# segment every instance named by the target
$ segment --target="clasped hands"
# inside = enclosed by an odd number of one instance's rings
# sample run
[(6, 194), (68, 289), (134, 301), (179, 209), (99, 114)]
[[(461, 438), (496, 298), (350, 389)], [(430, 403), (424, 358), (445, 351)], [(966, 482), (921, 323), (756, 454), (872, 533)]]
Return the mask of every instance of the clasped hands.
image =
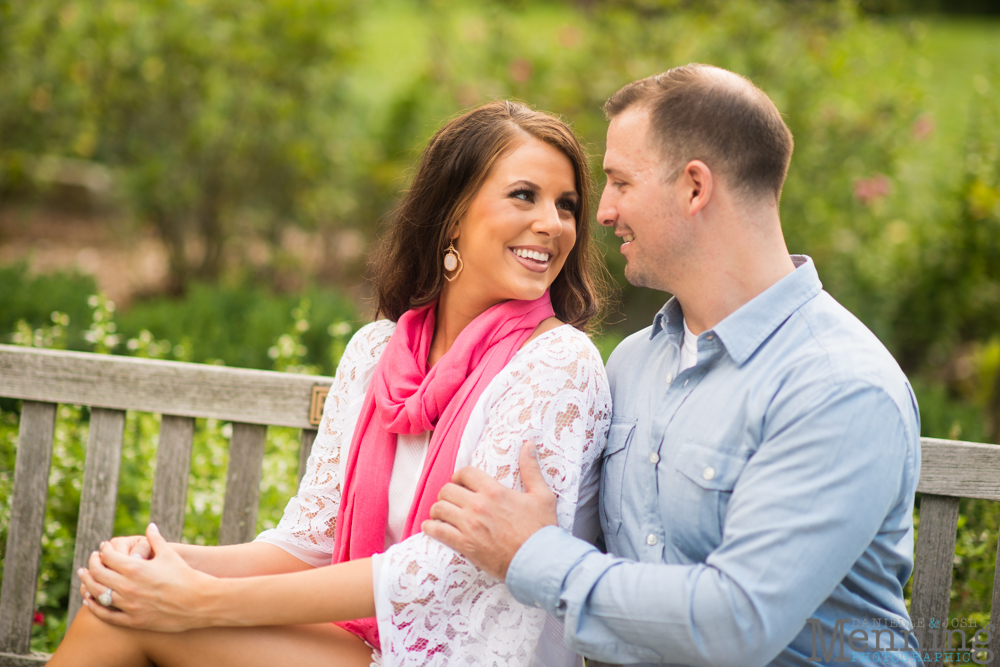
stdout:
[[(162, 536), (154, 524), (150, 524), (144, 536), (118, 537), (102, 544), (99, 551), (92, 552), (87, 568), (78, 570), (84, 602), (96, 617), (113, 625), (165, 632), (178, 632), (217, 624), (220, 616), (212, 611), (211, 597), (218, 579), (191, 567)], [(430, 512), (431, 519), (421, 525), (423, 532), (463, 554), (481, 569), (503, 581), (511, 561), (522, 544), (537, 531), (548, 525), (556, 525), (556, 497), (549, 488), (541, 471), (534, 443), (525, 442), (520, 455), (520, 472), (524, 493), (508, 488), (482, 470), (468, 466), (455, 473), (452, 482), (444, 486)], [(110, 605), (101, 604), (110, 590)]]
[[(92, 553), (88, 561), (88, 567), (78, 570), (84, 604), (98, 618), (114, 625), (165, 632), (178, 632), (211, 625), (211, 617), (196, 613), (201, 608), (199, 596), (210, 588), (215, 578), (191, 568), (162, 536), (155, 525), (150, 523), (144, 536), (117, 537), (101, 544), (100, 550)], [(110, 605), (103, 603), (110, 589)]]

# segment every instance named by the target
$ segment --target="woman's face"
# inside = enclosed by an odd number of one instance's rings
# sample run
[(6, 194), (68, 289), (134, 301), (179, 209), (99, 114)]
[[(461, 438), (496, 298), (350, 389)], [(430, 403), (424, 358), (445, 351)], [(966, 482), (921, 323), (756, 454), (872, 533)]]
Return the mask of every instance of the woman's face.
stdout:
[(532, 300), (541, 296), (559, 274), (576, 240), (576, 215), (580, 200), (576, 188), (572, 163), (562, 152), (548, 144), (533, 138), (527, 138), (498, 160), (459, 223), (454, 242), (465, 265), (456, 279), (445, 287), (451, 292), (462, 296), (485, 309), (507, 299)]

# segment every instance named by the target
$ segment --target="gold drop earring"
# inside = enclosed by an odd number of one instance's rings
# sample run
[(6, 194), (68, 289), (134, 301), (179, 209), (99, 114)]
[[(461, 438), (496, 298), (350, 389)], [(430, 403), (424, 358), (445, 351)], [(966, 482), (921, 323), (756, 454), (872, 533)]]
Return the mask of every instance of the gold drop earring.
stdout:
[(460, 253), (454, 247), (452, 240), (445, 252), (443, 263), (446, 272), (456, 272), (450, 277), (445, 273), (444, 278), (450, 282), (454, 280), (461, 272), (464, 266)]

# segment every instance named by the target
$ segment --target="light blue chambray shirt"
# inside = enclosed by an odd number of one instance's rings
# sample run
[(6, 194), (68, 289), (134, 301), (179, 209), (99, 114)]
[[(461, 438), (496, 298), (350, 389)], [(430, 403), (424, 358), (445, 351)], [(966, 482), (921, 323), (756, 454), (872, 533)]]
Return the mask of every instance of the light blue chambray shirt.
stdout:
[[(629, 337), (616, 349), (607, 365), (615, 408), (602, 470), (601, 517), (608, 555), (553, 526), (539, 531), (519, 549), (508, 571), (506, 583), (518, 601), (542, 607), (564, 622), (566, 645), (581, 653), (607, 662), (736, 666), (823, 664), (841, 656), (841, 644), (834, 639), (839, 620), (845, 660), (896, 661), (920, 665), (910, 627), (902, 590), (912, 571), (913, 537), (912, 510), (920, 463), (918, 406), (904, 374), (874, 334), (824, 291), (809, 257), (792, 256), (798, 268), (699, 337), (697, 366), (677, 374), (684, 319), (678, 302), (671, 298), (649, 327)], [(908, 634), (910, 652), (875, 656), (877, 649), (903, 649)]]

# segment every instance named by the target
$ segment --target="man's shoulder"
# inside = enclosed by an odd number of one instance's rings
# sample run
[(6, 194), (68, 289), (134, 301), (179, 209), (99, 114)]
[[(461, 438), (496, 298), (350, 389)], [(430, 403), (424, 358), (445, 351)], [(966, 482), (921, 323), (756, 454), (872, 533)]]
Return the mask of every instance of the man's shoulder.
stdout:
[(794, 387), (800, 382), (811, 385), (867, 385), (888, 394), (904, 416), (915, 416), (916, 406), (912, 391), (904, 373), (888, 349), (868, 327), (824, 290), (798, 310), (782, 329), (788, 328), (777, 337), (781, 342), (775, 352), (780, 359), (776, 364), (787, 377), (798, 379), (785, 386)]

